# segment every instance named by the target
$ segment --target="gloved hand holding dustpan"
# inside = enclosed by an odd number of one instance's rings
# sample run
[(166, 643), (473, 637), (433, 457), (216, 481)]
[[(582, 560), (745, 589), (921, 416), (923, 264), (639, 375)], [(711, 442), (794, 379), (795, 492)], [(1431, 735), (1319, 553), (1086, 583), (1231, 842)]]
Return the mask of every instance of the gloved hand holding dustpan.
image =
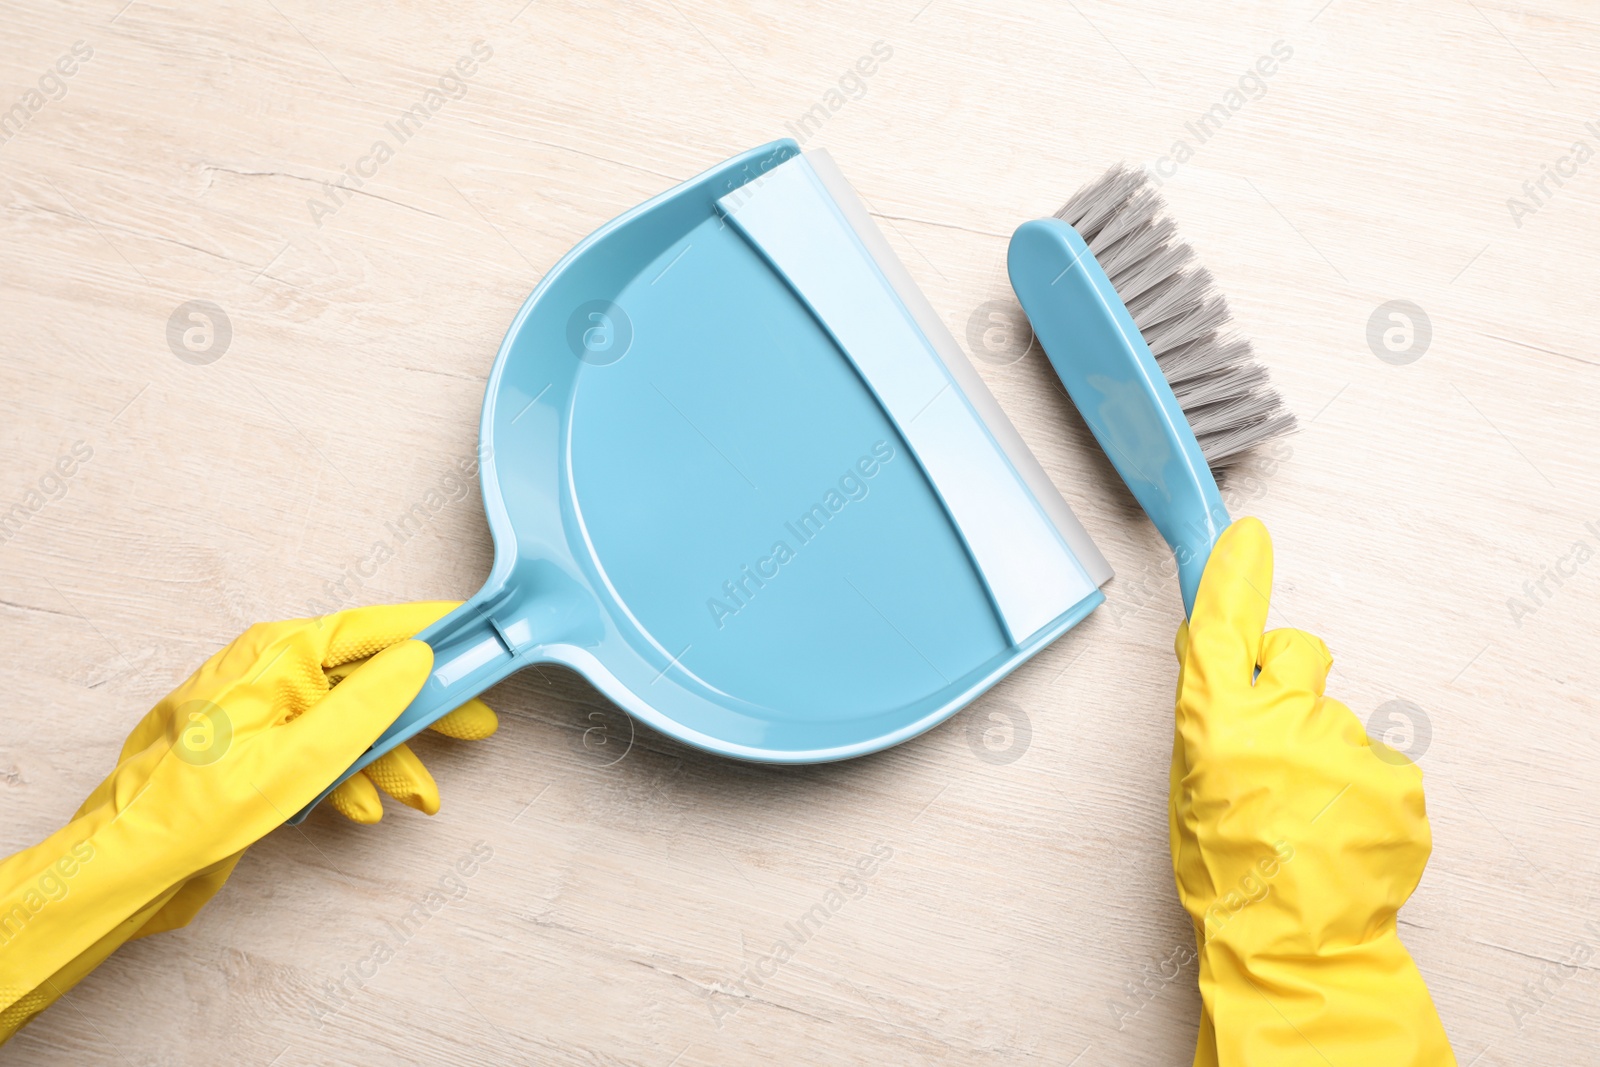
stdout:
[[(153, 711), (130, 739), (118, 768), (63, 831), (0, 865), (0, 887), (20, 908), (0, 952), (0, 1040), (53, 1000), (129, 938), (183, 925), (225, 881), (242, 851), (296, 808), (331, 795), (347, 816), (371, 822), (377, 799), (367, 774), (429, 808), (427, 775), (392, 755), (403, 742), (520, 667), (552, 662), (576, 669), (634, 716), (691, 745), (739, 758), (791, 764), (840, 759), (881, 750), (937, 725), (1101, 604), (1110, 570), (824, 152), (803, 156), (786, 140), (736, 158), (603, 226), (549, 272), (517, 315), (490, 374), (481, 432), (483, 488), (497, 557), (484, 589), (411, 640), (371, 655), (414, 629), (377, 608), (251, 630)], [(492, 715), (478, 704), (457, 734), (478, 737), (492, 729)], [(344, 665), (371, 657), (334, 691)], [(184, 708), (205, 704), (199, 725)]]

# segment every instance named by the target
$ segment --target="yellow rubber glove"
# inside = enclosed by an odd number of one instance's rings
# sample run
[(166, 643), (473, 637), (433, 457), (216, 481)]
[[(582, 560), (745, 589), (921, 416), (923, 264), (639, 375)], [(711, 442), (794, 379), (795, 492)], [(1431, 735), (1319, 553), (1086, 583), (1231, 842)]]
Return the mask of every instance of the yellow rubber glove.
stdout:
[[(214, 656), (151, 711), (129, 735), (113, 772), (90, 795), (68, 825), (38, 845), (0, 861), (0, 1043), (63, 994), (127, 940), (183, 926), (224, 884), (245, 849), (306, 805), (364, 751), (413, 699), (432, 668), (431, 648), (408, 638), (450, 610), (452, 603), (425, 603), (356, 609), (314, 619), (256, 625)], [(376, 774), (348, 780), (340, 810), (358, 821), (376, 821), (382, 810), (373, 784), (424, 810), (438, 810), (437, 786), (409, 751)], [(441, 720), (442, 732), (485, 737), (495, 729), (493, 713), (476, 701)]]
[[(430, 773), (408, 745), (400, 744), (336, 787), (327, 802), (341, 814), (357, 823), (374, 825), (384, 817), (379, 790), (400, 802), (428, 815), (436, 814), (440, 806), (438, 787)], [(498, 729), (498, 720), (493, 711), (480, 700), (474, 699), (430, 724), (428, 729), (457, 740), (480, 740), (491, 736)], [(363, 660), (325, 670), (330, 685), (336, 685), (367, 660)], [(458, 605), (452, 602), (412, 607), (434, 609), (441, 616)]]
[(1369, 737), (1348, 707), (1322, 695), (1332, 659), (1323, 641), (1296, 629), (1265, 630), (1273, 570), (1271, 541), (1259, 520), (1246, 518), (1226, 530), (1207, 563), (1191, 620), (1178, 630), (1176, 648), (1180, 666), (1170, 790), (1171, 845), (1178, 893), (1196, 929), (1203, 1014), (1194, 1063), (1199, 1067), (1281, 1067), (1382, 1064), (1386, 1067), (1432, 1067), (1456, 1063), (1428, 990), (1396, 931), (1396, 912), (1417, 886), (1432, 848), (1419, 769)]

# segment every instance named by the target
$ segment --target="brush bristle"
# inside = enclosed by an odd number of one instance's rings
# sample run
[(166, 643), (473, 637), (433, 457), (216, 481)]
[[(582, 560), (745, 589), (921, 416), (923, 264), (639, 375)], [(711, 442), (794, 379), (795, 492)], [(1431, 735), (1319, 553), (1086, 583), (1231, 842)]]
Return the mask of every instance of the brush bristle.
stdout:
[(1110, 279), (1159, 364), (1194, 431), (1204, 457), (1214, 472), (1221, 471), (1257, 445), (1296, 430), (1296, 421), (1268, 382), (1267, 370), (1254, 360), (1250, 342), (1229, 335), (1230, 314), (1210, 272), (1196, 265), (1192, 248), (1178, 237), (1174, 223), (1164, 213), (1164, 203), (1144, 172), (1121, 162), (1073, 196), (1055, 215), (1076, 229)]

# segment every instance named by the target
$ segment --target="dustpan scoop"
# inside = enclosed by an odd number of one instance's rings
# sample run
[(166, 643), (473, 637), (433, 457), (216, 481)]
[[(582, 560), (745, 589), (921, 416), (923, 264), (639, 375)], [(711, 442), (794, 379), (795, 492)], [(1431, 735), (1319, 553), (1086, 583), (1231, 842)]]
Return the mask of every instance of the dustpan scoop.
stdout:
[(490, 374), (481, 428), (481, 476), (496, 560), (482, 591), (419, 636), (435, 648), (434, 671), (413, 703), (349, 774), (518, 669), (542, 663), (570, 667), (636, 718), (685, 743), (735, 758), (788, 764), (838, 760), (880, 750), (921, 733), (953, 714), (1094, 609), (1111, 571), (827, 155), (780, 141), (737, 157), (616, 219), (576, 246), (540, 283), (514, 320)]

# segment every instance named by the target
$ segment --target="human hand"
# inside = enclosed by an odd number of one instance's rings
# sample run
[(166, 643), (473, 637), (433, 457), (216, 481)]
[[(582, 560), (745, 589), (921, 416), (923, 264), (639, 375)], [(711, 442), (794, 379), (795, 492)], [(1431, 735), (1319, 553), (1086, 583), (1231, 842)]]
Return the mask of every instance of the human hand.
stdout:
[[(366, 750), (417, 694), (432, 667), (432, 649), (410, 637), (455, 606), (445, 602), (354, 609), (322, 617), (253, 626), (154, 707), (127, 737), (114, 771), (91, 792), (70, 823), (41, 844), (0, 861), (0, 1042), (60, 995), (127, 940), (182, 926), (223, 886), (245, 849), (311, 801)], [(377, 787), (428, 813), (438, 809), (437, 785), (413, 754), (397, 749), (335, 792), (335, 808), (361, 823), (382, 817)], [(435, 727), (454, 736), (483, 737), (497, 724), (490, 710), (476, 700), (441, 720)]]
[(1403, 757), (1370, 738), (1348, 707), (1323, 695), (1332, 658), (1322, 640), (1295, 629), (1265, 630), (1273, 573), (1272, 543), (1260, 521), (1246, 518), (1227, 529), (1209, 557), (1191, 619), (1178, 630), (1176, 650), (1180, 666), (1169, 802), (1171, 847), (1179, 896), (1196, 930), (1203, 1011), (1195, 1064), (1220, 1067), (1375, 1062), (1392, 1067), (1455, 1064), (1428, 990), (1396, 931), (1396, 912), (1417, 886), (1432, 848), (1419, 769)]
[[(375, 824), (384, 817), (380, 790), (399, 802), (429, 815), (436, 814), (440, 806), (438, 786), (431, 774), (407, 744), (402, 743), (378, 758), (338, 786), (326, 800), (335, 810), (358, 824)], [(459, 740), (482, 740), (494, 734), (498, 728), (497, 716), (483, 701), (475, 698), (429, 725), (428, 730)], [(364, 659), (324, 670), (331, 685), (336, 685), (368, 660)], [(439, 617), (456, 606), (454, 602), (426, 606), (440, 608)]]

